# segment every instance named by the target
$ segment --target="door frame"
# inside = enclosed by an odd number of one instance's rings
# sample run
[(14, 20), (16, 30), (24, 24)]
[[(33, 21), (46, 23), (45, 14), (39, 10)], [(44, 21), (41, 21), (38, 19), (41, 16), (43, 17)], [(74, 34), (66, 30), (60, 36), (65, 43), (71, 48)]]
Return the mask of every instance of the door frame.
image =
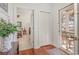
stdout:
[[(31, 34), (32, 32), (31, 37), (32, 42), (33, 40), (32, 47), (33, 49), (34, 47), (34, 14), (35, 10), (30, 8), (28, 8), (24, 6), (19, 5), (15, 5), (13, 6), (14, 10), (13, 9), (14, 13), (13, 16), (14, 14), (14, 22), (17, 26), (16, 15), (16, 8), (21, 8), (29, 10), (31, 10), (33, 14), (32, 17), (33, 15), (32, 20), (31, 24), (32, 22), (31, 27)], [(16, 37), (17, 37), (17, 36), (16, 35)]]

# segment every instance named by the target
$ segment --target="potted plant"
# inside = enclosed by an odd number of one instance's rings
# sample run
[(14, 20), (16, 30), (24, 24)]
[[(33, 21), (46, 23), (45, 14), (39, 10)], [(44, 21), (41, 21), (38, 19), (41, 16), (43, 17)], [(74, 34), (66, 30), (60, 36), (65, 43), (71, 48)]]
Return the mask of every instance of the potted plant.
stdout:
[(16, 32), (17, 30), (17, 26), (13, 24), (7, 22), (2, 19), (0, 21), (0, 52), (5, 52), (9, 51), (11, 47), (10, 36), (11, 34)]

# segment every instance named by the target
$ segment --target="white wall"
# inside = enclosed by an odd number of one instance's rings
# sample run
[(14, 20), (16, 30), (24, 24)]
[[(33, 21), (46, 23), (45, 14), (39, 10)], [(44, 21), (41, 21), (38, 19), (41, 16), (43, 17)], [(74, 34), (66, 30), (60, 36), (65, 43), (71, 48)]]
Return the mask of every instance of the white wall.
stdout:
[[(51, 26), (52, 28), (51, 29), (53, 30), (52, 35), (52, 39), (53, 45), (57, 46), (55, 47), (60, 47), (60, 41), (59, 37), (60, 39), (59, 34), (59, 17), (58, 10), (60, 10), (60, 9), (65, 7), (66, 6), (70, 4), (68, 3), (53, 3), (55, 4), (51, 4), (52, 16), (52, 18), (51, 23), (52, 21)], [(53, 26), (52, 27), (52, 25), (53, 25)]]
[(60, 44), (59, 40), (60, 42), (59, 37), (59, 28), (58, 24), (59, 26), (58, 21), (59, 21), (58, 14), (58, 10), (70, 4), (68, 3), (49, 3), (51, 4), (47, 3), (48, 4), (44, 3), (45, 4), (39, 3), (34, 4), (32, 3), (21, 4), (23, 3), (19, 4), (9, 4), (9, 8), (10, 6), (9, 11), (9, 15), (11, 16), (10, 19), (14, 20), (10, 22), (14, 22), (15, 24), (16, 20), (16, 19), (14, 15), (15, 11), (14, 13), (14, 7), (16, 6), (20, 6), (25, 7), (29, 9), (33, 9), (34, 11), (34, 36), (35, 34), (34, 39), (34, 46), (35, 48), (39, 48), (39, 39), (40, 41), (39, 36), (38, 24), (39, 18), (39, 11), (42, 11), (51, 12), (51, 17), (50, 15), (51, 19), (49, 21), (49, 26), (50, 24), (49, 28), (50, 27), (49, 31), (50, 29), (50, 37), (51, 43), (57, 47), (61, 46), (60, 45)]
[[(39, 40), (39, 21), (38, 23), (39, 19), (39, 11), (51, 12), (51, 8), (50, 5), (52, 4), (46, 3), (48, 4), (44, 3), (45, 4), (39, 3), (34, 4), (30, 3), (29, 4), (27, 3), (22, 3), (24, 4), (20, 3), (22, 4), (9, 4), (9, 8), (10, 6), (9, 10), (9, 14), (11, 21), (11, 22), (15, 23), (16, 21), (16, 16), (15, 18), (16, 13), (15, 15), (15, 9), (14, 11), (15, 7), (19, 6), (22, 7), (29, 9), (33, 9), (34, 11), (34, 48), (39, 48), (39, 41), (41, 38)], [(51, 39), (52, 38), (48, 39), (51, 40)], [(49, 21), (50, 21), (50, 20), (49, 19)], [(51, 28), (51, 27), (50, 26), (50, 28)], [(51, 31), (50, 30), (50, 32), (51, 32)]]

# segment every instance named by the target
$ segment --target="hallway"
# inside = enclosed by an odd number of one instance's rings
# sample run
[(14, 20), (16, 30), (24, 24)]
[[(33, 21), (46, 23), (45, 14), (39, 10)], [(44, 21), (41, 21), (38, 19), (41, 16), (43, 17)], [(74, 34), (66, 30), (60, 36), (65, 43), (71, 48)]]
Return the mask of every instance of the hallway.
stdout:
[(32, 3), (34, 4), (30, 3), (3, 3), (1, 4), (0, 5), (0, 55), (74, 55), (78, 54), (79, 46), (78, 48), (79, 44), (79, 25), (78, 27), (79, 23), (77, 22), (79, 22), (78, 18), (79, 14), (79, 9), (78, 11), (79, 4), (75, 3), (54, 3), (56, 4), (52, 3)]

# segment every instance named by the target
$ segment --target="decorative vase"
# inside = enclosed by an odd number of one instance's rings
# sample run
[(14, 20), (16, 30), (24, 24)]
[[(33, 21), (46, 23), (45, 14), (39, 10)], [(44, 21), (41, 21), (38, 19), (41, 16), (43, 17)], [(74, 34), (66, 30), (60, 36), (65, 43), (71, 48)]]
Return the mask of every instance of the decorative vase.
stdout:
[(8, 52), (11, 48), (11, 44), (10, 37), (1, 38), (0, 36), (0, 52)]

